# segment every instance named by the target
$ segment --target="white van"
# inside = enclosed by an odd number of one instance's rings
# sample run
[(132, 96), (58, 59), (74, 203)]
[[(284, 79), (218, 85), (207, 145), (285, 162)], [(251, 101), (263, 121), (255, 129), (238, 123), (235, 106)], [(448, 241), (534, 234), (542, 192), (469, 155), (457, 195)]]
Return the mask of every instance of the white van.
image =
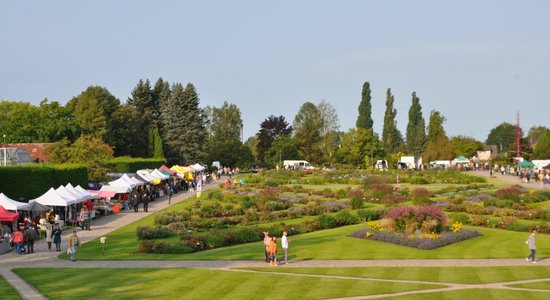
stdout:
[(283, 167), (286, 169), (297, 169), (310, 170), (314, 170), (315, 168), (309, 164), (310, 163), (304, 160), (284, 160), (283, 163)]

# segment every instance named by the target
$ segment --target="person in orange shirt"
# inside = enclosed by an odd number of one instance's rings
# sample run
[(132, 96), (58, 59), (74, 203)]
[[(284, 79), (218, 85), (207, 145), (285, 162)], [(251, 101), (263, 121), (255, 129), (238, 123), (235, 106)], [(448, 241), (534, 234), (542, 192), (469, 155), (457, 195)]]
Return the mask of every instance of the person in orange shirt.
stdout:
[(12, 242), (16, 245), (16, 253), (21, 254), (21, 248), (24, 243), (24, 237), (23, 233), (20, 229), (16, 229), (18, 230), (13, 234)]
[(276, 238), (277, 237), (273, 236), (271, 241), (270, 242), (269, 247), (270, 263), (271, 266), (277, 266), (277, 247)]

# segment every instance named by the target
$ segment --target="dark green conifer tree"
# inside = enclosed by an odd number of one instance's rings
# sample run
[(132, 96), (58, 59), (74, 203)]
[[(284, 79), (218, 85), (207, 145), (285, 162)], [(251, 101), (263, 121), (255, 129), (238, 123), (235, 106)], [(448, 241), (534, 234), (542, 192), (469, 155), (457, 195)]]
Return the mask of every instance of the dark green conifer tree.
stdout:
[(409, 119), (407, 127), (406, 136), (406, 141), (408, 154), (419, 156), (423, 153), (425, 148), (426, 142), (425, 121), (422, 115), (422, 108), (420, 104), (419, 99), (416, 95), (416, 92), (412, 92), (412, 102), (411, 106), (409, 110)]
[(397, 127), (396, 120), (395, 120), (397, 112), (393, 105), (394, 103), (394, 98), (389, 87), (387, 91), (386, 104), (386, 109), (384, 119), (384, 125), (382, 135), (382, 140), (384, 151), (387, 153), (393, 153), (397, 151), (402, 148), (403, 144), (403, 138), (401, 133)]
[(372, 112), (371, 96), (370, 83), (366, 81), (363, 85), (362, 94), (362, 99), (358, 108), (359, 112), (359, 115), (356, 122), (356, 128), (372, 129), (373, 125)]

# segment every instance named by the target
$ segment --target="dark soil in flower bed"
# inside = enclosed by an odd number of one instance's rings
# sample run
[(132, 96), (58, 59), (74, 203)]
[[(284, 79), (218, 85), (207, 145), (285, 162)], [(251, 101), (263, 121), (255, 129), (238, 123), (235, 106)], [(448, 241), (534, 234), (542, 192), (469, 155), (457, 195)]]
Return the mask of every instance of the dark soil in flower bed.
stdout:
[[(367, 228), (357, 230), (351, 235), (352, 237), (370, 240), (373, 240), (391, 243), (398, 245), (412, 247), (423, 250), (430, 250), (445, 246), (454, 243), (477, 237), (483, 235), (479, 232), (474, 230), (462, 229), (455, 233), (451, 231), (440, 234), (437, 239), (425, 238), (426, 237), (411, 238), (403, 233), (394, 233), (386, 231), (374, 231)], [(367, 232), (372, 233), (367, 239)]]

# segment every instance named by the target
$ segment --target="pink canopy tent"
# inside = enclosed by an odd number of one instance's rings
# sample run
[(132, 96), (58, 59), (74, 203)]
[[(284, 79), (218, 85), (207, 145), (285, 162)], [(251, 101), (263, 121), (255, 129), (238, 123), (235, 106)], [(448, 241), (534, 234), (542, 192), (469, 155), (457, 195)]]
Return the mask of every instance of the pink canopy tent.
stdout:
[(3, 206), (0, 206), (0, 221), (11, 222), (16, 221), (19, 216), (19, 214), (17, 213), (13, 213), (6, 210), (5, 209)]

